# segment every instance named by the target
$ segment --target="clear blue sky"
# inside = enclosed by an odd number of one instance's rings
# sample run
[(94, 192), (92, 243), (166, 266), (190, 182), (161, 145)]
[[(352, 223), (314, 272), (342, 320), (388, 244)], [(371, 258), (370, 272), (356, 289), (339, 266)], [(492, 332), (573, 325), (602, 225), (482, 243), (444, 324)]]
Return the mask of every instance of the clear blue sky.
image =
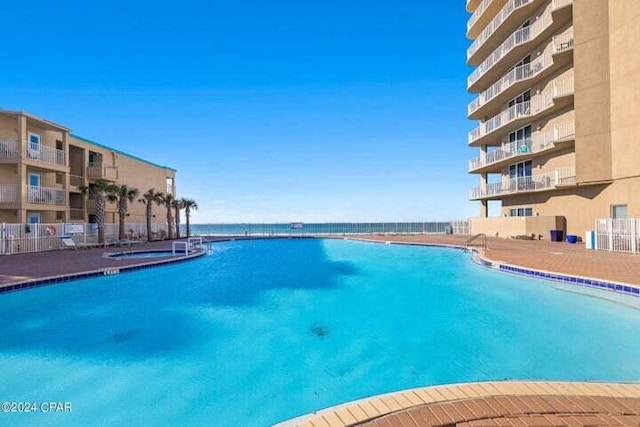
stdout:
[(467, 160), (478, 153), (466, 146), (466, 134), (473, 124), (466, 119), (466, 106), (472, 97), (466, 93), (465, 20), (464, 1), (364, 1), (324, 0), (319, 2), (236, 0), (198, 0), (166, 1), (134, 0), (87, 1), (3, 0), (0, 6), (4, 34), (0, 108), (27, 111), (69, 126), (79, 135), (177, 169), (179, 195), (196, 198), (200, 205), (195, 222), (320, 221), (390, 221), (459, 219), (477, 215), (477, 205), (467, 202), (468, 189), (479, 181), (467, 174)]

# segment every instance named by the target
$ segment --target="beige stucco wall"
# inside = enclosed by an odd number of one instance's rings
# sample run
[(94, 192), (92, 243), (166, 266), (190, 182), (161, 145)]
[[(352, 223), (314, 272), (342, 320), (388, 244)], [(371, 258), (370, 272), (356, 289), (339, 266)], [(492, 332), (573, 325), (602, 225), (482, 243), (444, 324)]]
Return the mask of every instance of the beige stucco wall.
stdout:
[[(103, 155), (103, 164), (117, 167), (117, 184), (125, 184), (131, 188), (139, 189), (140, 196), (148, 190), (152, 188), (159, 192), (166, 193), (166, 177), (175, 178), (175, 172), (169, 169), (153, 165), (118, 152), (94, 145), (84, 140), (71, 136), (70, 145), (86, 149), (86, 159), (90, 150)], [(145, 206), (137, 201), (129, 204), (129, 215), (126, 222), (135, 223), (142, 223), (146, 222)], [(106, 221), (111, 222), (117, 222), (117, 206), (113, 204), (107, 204), (107, 210)], [(156, 223), (165, 223), (165, 214), (164, 207), (154, 206), (153, 210), (156, 217), (151, 220)], [(88, 210), (92, 212), (91, 201)]]
[(564, 217), (548, 216), (536, 216), (532, 217), (506, 217), (484, 218), (470, 218), (471, 234), (483, 233), (489, 236), (502, 237), (530, 236), (534, 235), (536, 239), (550, 240), (550, 230), (565, 230)]
[(575, 83), (576, 135), (576, 171), (579, 181), (598, 181), (610, 179), (612, 171), (611, 158), (609, 72), (609, 30), (608, 19), (609, 1), (595, 0), (574, 1), (574, 32), (575, 36), (574, 49)]

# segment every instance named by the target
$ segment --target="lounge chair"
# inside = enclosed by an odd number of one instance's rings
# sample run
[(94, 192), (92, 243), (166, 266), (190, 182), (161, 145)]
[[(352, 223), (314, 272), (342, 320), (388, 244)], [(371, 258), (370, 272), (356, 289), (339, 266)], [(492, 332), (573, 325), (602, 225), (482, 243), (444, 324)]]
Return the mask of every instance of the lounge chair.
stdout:
[(75, 243), (71, 237), (62, 237), (61, 240), (64, 249), (72, 249), (74, 250), (79, 249), (83, 249), (94, 248), (102, 245), (98, 244), (88, 243)]

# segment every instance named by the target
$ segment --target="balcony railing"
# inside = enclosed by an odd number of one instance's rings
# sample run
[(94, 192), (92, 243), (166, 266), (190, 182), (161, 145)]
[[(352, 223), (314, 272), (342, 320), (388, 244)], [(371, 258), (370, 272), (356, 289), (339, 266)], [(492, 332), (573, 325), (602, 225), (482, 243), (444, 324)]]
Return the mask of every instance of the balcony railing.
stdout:
[(556, 142), (568, 139), (574, 137), (575, 133), (575, 122), (572, 121), (554, 125), (552, 129), (543, 133), (534, 135), (533, 137), (520, 141), (504, 144), (498, 149), (488, 152), (483, 156), (477, 157), (469, 161), (469, 171), (471, 171), (509, 159), (521, 156), (526, 156), (544, 151), (553, 147)]
[(65, 159), (66, 157), (65, 151), (42, 145), (39, 145), (37, 149), (31, 148), (27, 148), (26, 155), (28, 159), (46, 163), (64, 166), (66, 163)]
[(570, 30), (560, 35), (554, 36), (552, 44), (546, 48), (542, 55), (535, 59), (531, 62), (514, 68), (486, 90), (483, 92), (468, 105), (468, 115), (472, 114), (478, 109), (515, 84), (522, 81), (533, 78), (548, 68), (553, 64), (553, 55), (573, 48), (573, 29)]
[(0, 158), (15, 158), (19, 157), (19, 143), (17, 139), (9, 138), (0, 138)]
[(18, 185), (14, 184), (0, 184), (0, 203), (14, 203), (18, 201)]
[(551, 9), (547, 9), (534, 23), (527, 27), (522, 28), (514, 32), (477, 67), (468, 78), (468, 87), (470, 87), (483, 76), (511, 51), (516, 47), (526, 43), (534, 39), (551, 25), (553, 20), (552, 17)]
[(27, 185), (27, 202), (34, 204), (61, 205), (66, 205), (66, 194), (64, 190), (57, 189), (38, 186), (33, 186)]
[(470, 132), (468, 140), (470, 144), (483, 137), (518, 119), (535, 115), (548, 108), (554, 105), (554, 98), (572, 94), (574, 90), (574, 85), (573, 70), (554, 80), (552, 89), (542, 93), (533, 96), (530, 101), (518, 103), (512, 106), (490, 119), (483, 123), (477, 128)]
[(91, 179), (101, 179), (114, 181), (118, 179), (118, 168), (114, 166), (92, 165), (87, 166), (87, 176)]
[(556, 169), (552, 172), (521, 177), (511, 178), (507, 178), (499, 182), (490, 183), (485, 186), (476, 187), (471, 189), (469, 196), (471, 200), (515, 194), (550, 190), (562, 186), (575, 185), (576, 181), (575, 168), (570, 167)]
[(491, 4), (493, 0), (483, 0), (478, 7), (474, 12), (470, 18), (467, 23), (467, 31), (469, 31), (477, 21), (484, 12), (486, 11), (487, 7)]
[(69, 175), (70, 179), (70, 185), (73, 186), (77, 187), (84, 186), (85, 184), (85, 178), (82, 176), (71, 174)]
[[(486, 41), (507, 19), (513, 12), (515, 10), (531, 3), (535, 0), (510, 0), (498, 13), (494, 18), (484, 29), (467, 50), (467, 59), (471, 58)], [(470, 27), (468, 24), (468, 30)], [(470, 19), (469, 23), (471, 23)]]

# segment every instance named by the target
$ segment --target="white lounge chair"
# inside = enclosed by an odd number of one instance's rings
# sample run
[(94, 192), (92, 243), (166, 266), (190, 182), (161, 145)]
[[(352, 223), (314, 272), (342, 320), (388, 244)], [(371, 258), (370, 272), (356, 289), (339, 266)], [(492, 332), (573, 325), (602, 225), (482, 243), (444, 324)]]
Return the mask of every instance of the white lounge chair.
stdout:
[(62, 237), (61, 240), (64, 249), (74, 249), (72, 250), (80, 249), (84, 249), (93, 248), (101, 245), (97, 244), (86, 243), (75, 243), (71, 237)]

